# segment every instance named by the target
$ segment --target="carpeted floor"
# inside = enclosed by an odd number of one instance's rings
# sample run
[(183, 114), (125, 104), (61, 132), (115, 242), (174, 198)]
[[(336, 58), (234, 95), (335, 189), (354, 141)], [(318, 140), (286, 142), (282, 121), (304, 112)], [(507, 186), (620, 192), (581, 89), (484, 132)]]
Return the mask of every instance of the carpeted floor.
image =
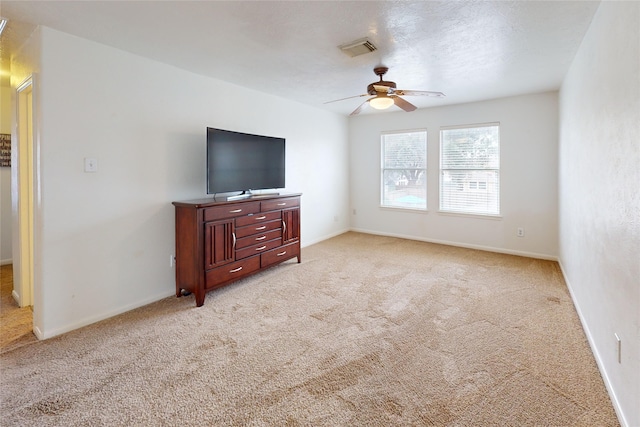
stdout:
[(356, 233), (348, 233), (303, 249), (302, 264), (291, 261), (209, 294), (202, 308), (196, 308), (193, 297), (172, 297), (57, 338), (21, 347), (1, 355), (0, 425), (7, 426), (165, 425), (206, 426), (610, 426), (619, 425), (556, 262), (519, 257)]
[(32, 333), (33, 325), (33, 315), (31, 307), (26, 307), (20, 308), (12, 296), (13, 284), (13, 276), (12, 265), (0, 265), (0, 353), (5, 352), (29, 343), (36, 342), (38, 338)]

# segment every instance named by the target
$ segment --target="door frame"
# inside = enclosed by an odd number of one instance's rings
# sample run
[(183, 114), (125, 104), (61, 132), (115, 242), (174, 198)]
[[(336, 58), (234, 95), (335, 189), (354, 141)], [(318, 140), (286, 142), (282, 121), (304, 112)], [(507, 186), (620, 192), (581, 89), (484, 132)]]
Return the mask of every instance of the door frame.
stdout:
[(38, 271), (39, 257), (38, 246), (41, 214), (40, 147), (38, 126), (36, 77), (33, 73), (15, 87), (15, 103), (14, 138), (12, 138), (12, 177), (11, 190), (13, 225), (12, 253), (14, 278), (14, 289), (12, 293), (20, 307), (33, 306), (34, 321), (33, 331), (38, 338), (42, 338), (40, 323), (41, 306), (40, 302), (41, 296)]

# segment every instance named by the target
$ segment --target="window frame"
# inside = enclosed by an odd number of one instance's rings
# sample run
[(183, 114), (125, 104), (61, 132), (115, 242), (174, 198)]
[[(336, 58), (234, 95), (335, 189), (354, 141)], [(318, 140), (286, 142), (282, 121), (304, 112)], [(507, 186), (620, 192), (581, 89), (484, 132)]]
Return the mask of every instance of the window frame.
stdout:
[[(483, 123), (449, 126), (444, 126), (440, 127), (439, 136), (439, 162), (438, 203), (439, 213), (450, 215), (454, 215), (471, 216), (483, 218), (502, 218), (501, 187), (501, 135), (500, 122)], [(497, 127), (497, 166), (480, 168), (476, 167), (458, 168), (443, 168), (444, 156), (444, 142), (443, 133), (447, 131), (465, 129), (484, 128), (487, 127)], [(443, 186), (446, 171), (470, 171), (482, 172), (484, 171), (496, 173), (495, 186), (497, 195), (495, 200), (497, 212), (486, 212), (470, 209), (457, 209), (445, 208), (443, 204), (445, 190)], [(490, 185), (489, 179), (482, 177), (473, 177), (468, 180), (469, 192), (477, 194), (487, 190)], [(471, 182), (476, 182), (476, 188), (471, 190)]]
[[(380, 194), (379, 202), (381, 208), (406, 211), (426, 212), (428, 208), (427, 192), (428, 176), (427, 162), (428, 158), (428, 133), (426, 128), (418, 128), (414, 129), (386, 131), (380, 132), (380, 175), (379, 188)], [(409, 169), (423, 172), (420, 179), (424, 181), (422, 185), (424, 193), (424, 207), (418, 206), (405, 206), (389, 204), (385, 204), (385, 194), (387, 194), (385, 190), (385, 171), (399, 171)], [(424, 168), (389, 167), (385, 167), (385, 137), (388, 135), (409, 134), (412, 133), (420, 133), (424, 134)]]

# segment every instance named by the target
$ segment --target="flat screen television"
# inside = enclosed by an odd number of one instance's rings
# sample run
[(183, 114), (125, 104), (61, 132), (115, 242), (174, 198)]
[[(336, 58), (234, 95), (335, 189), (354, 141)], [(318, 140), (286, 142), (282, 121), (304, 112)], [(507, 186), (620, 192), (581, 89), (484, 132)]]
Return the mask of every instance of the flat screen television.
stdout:
[(281, 138), (243, 133), (213, 128), (207, 128), (207, 194), (226, 193), (240, 191), (244, 194), (250, 194), (250, 190), (277, 189), (285, 187), (285, 139)]

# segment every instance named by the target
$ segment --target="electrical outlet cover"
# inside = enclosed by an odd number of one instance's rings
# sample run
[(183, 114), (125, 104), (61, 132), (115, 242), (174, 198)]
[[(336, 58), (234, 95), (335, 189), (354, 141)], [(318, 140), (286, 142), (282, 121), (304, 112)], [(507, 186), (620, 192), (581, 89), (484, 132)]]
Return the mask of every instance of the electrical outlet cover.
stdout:
[(85, 158), (84, 161), (84, 172), (97, 172), (98, 168), (98, 163), (96, 158)]

